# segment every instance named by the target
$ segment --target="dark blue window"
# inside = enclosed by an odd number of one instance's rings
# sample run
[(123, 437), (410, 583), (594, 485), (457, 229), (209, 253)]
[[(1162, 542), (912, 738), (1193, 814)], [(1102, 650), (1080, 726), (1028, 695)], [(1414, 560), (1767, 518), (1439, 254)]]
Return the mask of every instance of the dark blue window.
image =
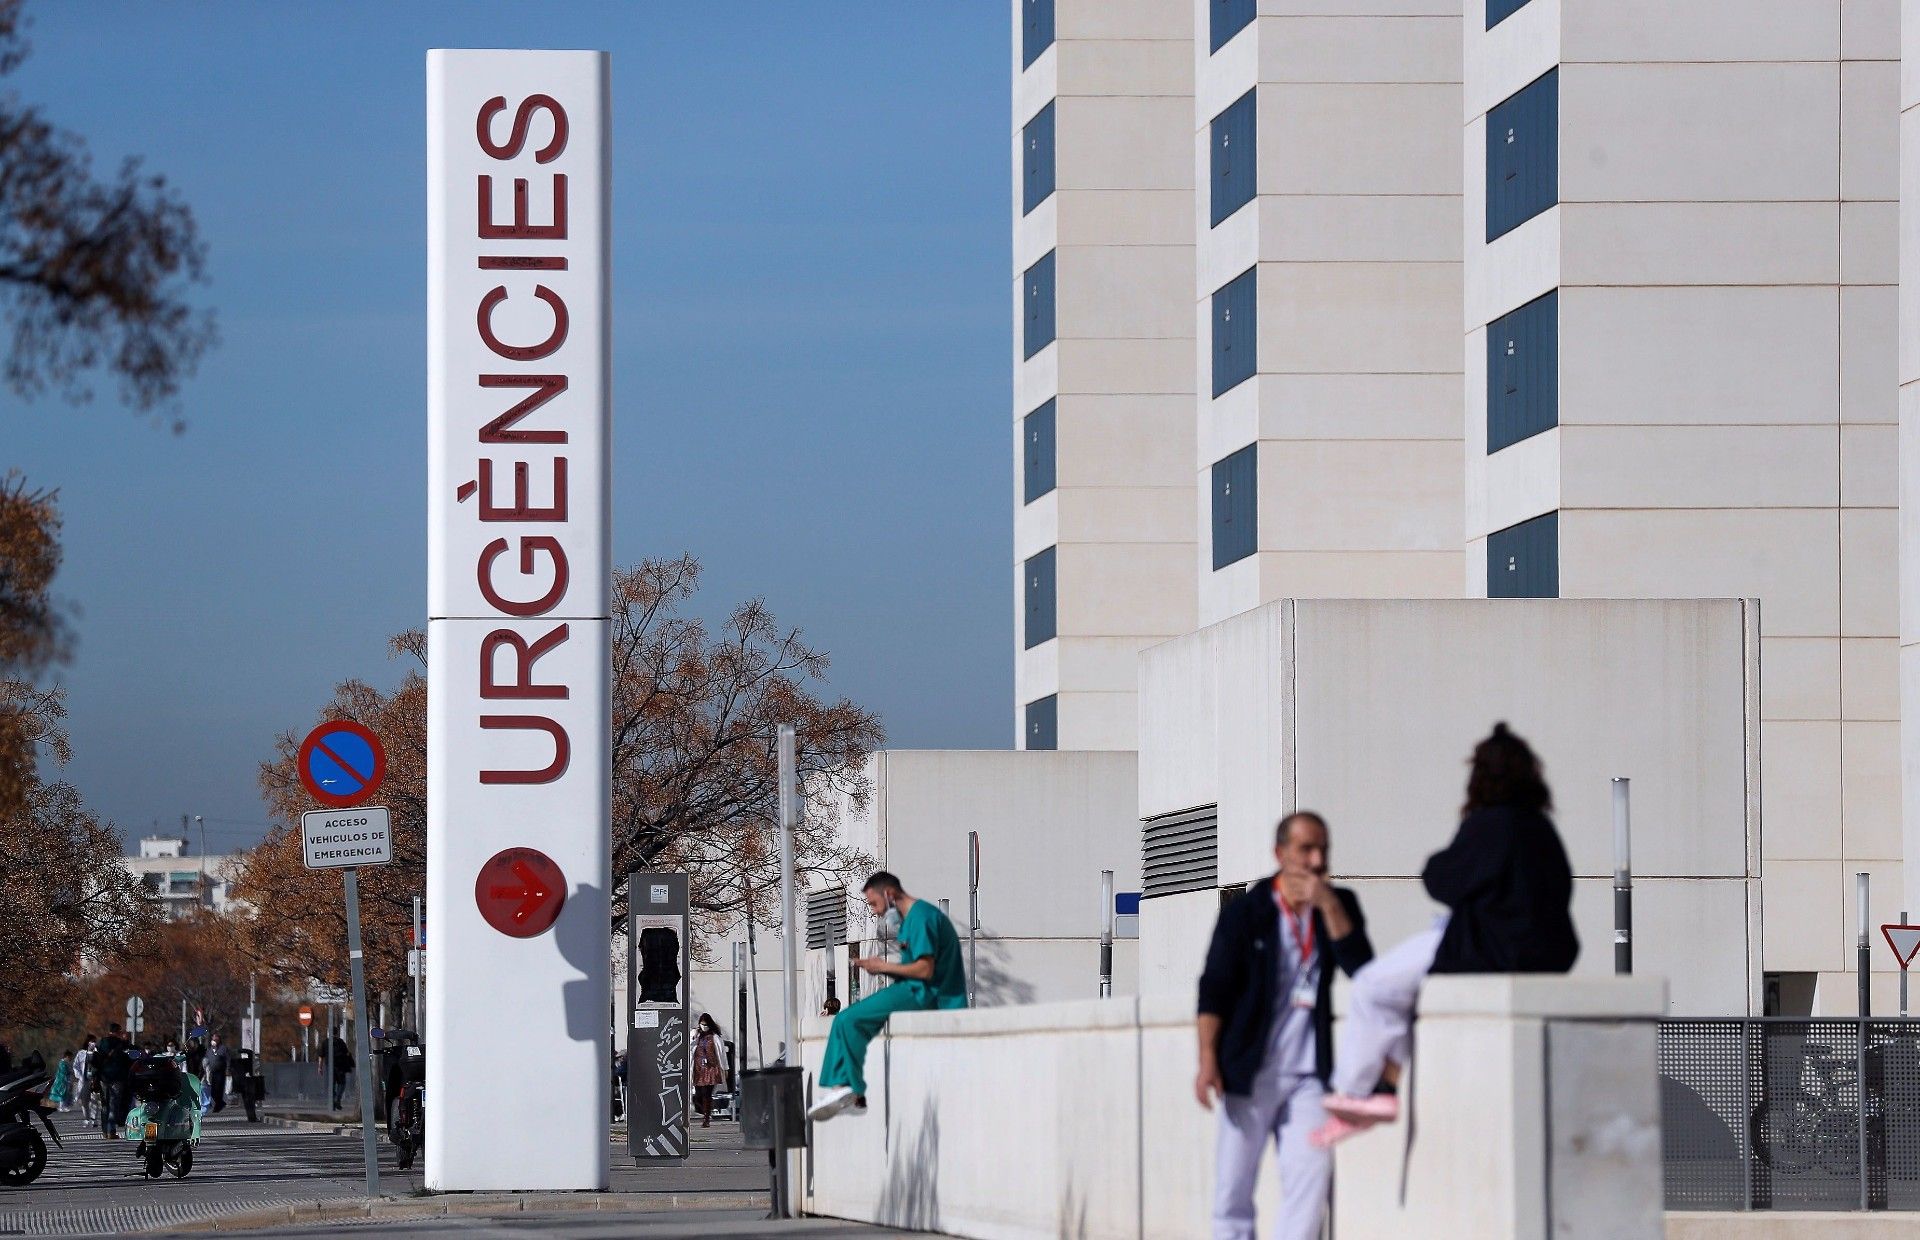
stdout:
[(1032, 751), (1057, 750), (1058, 744), (1057, 695), (1050, 695), (1027, 704), (1025, 711), (1025, 748)]
[(1025, 272), (1023, 278), (1023, 300), (1025, 309), (1023, 331), (1024, 356), (1029, 358), (1055, 340), (1055, 253), (1050, 252)]
[(1030, 503), (1054, 489), (1056, 484), (1056, 401), (1050, 399), (1024, 418), (1022, 426), (1024, 503)]
[(1023, 25), (1022, 34), (1023, 67), (1031, 65), (1045, 49), (1054, 43), (1054, 0), (1022, 0)]
[(1024, 613), (1024, 646), (1029, 649), (1056, 637), (1056, 548), (1050, 547), (1025, 561), (1023, 573)]
[(1257, 486), (1256, 445), (1250, 445), (1213, 464), (1211, 469), (1212, 489), (1212, 563), (1215, 570), (1255, 553), (1257, 547)]
[(1055, 103), (1049, 102), (1023, 129), (1023, 214), (1029, 213), (1055, 191)]
[(1256, 165), (1255, 92), (1250, 90), (1211, 122), (1211, 224), (1217, 225), (1254, 197), (1256, 190)]
[(1250, 269), (1214, 293), (1212, 299), (1212, 393), (1216, 398), (1255, 373), (1256, 347), (1256, 269)]
[(1488, 389), (1487, 394), (1487, 450), (1490, 454), (1557, 425), (1557, 290), (1528, 303), (1490, 323), (1487, 330)]
[(1528, 0), (1486, 0), (1485, 28), (1490, 30), (1506, 18), (1528, 3)]
[(1557, 72), (1555, 68), (1489, 111), (1486, 122), (1486, 240), (1493, 240), (1558, 203), (1557, 110)]
[(1487, 540), (1487, 597), (1492, 598), (1553, 598), (1559, 595), (1558, 568), (1557, 511), (1494, 532)]
[(1210, 51), (1217, 51), (1236, 33), (1251, 23), (1256, 13), (1256, 0), (1212, 0), (1210, 7)]

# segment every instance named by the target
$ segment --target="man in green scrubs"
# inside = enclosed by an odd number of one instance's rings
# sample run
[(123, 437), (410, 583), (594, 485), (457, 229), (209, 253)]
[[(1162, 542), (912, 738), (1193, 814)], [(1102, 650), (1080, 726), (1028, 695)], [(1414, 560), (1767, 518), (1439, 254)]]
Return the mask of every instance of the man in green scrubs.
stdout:
[(966, 981), (957, 934), (949, 918), (932, 903), (907, 895), (896, 876), (883, 870), (870, 877), (864, 887), (864, 897), (873, 914), (892, 928), (900, 947), (898, 962), (876, 957), (858, 959), (853, 964), (869, 973), (891, 977), (896, 981), (839, 1012), (833, 1019), (818, 1080), (823, 1093), (808, 1113), (817, 1122), (851, 1110), (856, 1116), (866, 1112), (864, 1061), (868, 1046), (893, 1012), (967, 1007)]

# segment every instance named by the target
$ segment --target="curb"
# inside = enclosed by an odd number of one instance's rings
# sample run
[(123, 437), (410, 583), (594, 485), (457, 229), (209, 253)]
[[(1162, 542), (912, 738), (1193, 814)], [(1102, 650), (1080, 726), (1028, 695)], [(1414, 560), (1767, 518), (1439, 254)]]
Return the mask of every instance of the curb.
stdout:
[(767, 1193), (643, 1191), (631, 1193), (586, 1192), (543, 1194), (441, 1194), (417, 1197), (310, 1201), (236, 1212), (185, 1224), (171, 1224), (149, 1229), (151, 1233), (180, 1234), (255, 1230), (291, 1224), (307, 1224), (360, 1220), (396, 1220), (458, 1216), (484, 1216), (552, 1212), (656, 1213), (695, 1209), (753, 1209), (767, 1204)]

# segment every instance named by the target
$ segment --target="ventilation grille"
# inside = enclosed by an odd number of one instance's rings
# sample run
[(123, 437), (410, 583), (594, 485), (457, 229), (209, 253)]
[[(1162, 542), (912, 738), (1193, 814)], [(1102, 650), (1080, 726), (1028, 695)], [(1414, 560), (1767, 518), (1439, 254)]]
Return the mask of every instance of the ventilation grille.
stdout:
[(809, 949), (821, 949), (838, 946), (846, 942), (847, 922), (847, 895), (844, 889), (837, 887), (806, 893), (806, 908), (807, 945)]
[(1217, 884), (1217, 804), (1143, 820), (1143, 899), (1213, 889)]

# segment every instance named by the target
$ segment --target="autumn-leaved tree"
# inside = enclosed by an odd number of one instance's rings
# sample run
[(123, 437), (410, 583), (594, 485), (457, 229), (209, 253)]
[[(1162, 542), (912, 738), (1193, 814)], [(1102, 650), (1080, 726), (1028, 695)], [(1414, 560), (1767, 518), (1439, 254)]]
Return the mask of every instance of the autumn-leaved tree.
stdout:
[[(167, 410), (216, 337), (212, 313), (189, 303), (186, 290), (204, 277), (205, 248), (190, 209), (165, 182), (130, 159), (109, 176), (96, 176), (83, 141), (10, 92), (0, 91), (0, 310), (12, 335), (0, 356), (0, 378), (22, 398), (51, 392), (74, 402), (91, 398), (91, 377), (102, 373), (114, 381), (124, 402), (147, 412)], [(24, 813), (35, 755), (33, 674), (64, 651), (49, 587), (59, 561), (58, 520), (51, 493), (30, 489), (17, 473), (0, 480), (0, 817)], [(22, 0), (0, 0), (0, 80), (14, 72), (28, 55)]]
[[(413, 896), (424, 891), (426, 823), (426, 694), (424, 644), (417, 633), (404, 633), (389, 643), (394, 654), (419, 660), (393, 692), (383, 692), (357, 679), (341, 683), (318, 717), (359, 721), (380, 736), (386, 756), (386, 774), (376, 800), (391, 811), (393, 863), (359, 869), (363, 946), (369, 991), (397, 998), (404, 990)], [(277, 737), (275, 757), (261, 765), (260, 784), (277, 825), (261, 844), (240, 858), (231, 891), (243, 908), (242, 933), (252, 956), (287, 982), (298, 986), (311, 977), (337, 987), (347, 984), (348, 968), (342, 879), (336, 871), (305, 869), (298, 815), (315, 807), (296, 776), (297, 748), (304, 729)]]
[[(654, 560), (616, 573), (612, 602), (612, 844), (615, 928), (624, 922), (626, 873), (642, 868), (688, 872), (693, 902), (708, 930), (724, 929), (751, 906), (763, 923), (772, 910), (779, 875), (772, 828), (776, 799), (776, 729), (783, 721), (796, 726), (798, 769), (814, 788), (831, 787), (857, 805), (865, 796), (863, 761), (884, 739), (877, 716), (845, 699), (825, 700), (817, 693), (829, 663), (756, 599), (735, 608), (717, 632), (686, 610), (700, 583), (696, 560)], [(354, 680), (341, 684), (320, 718), (353, 718), (380, 734), (389, 764), (378, 800), (392, 809), (394, 863), (361, 870), (362, 927), (370, 987), (391, 994), (402, 988), (412, 896), (425, 888), (426, 691), (424, 637), (415, 630), (393, 638), (392, 648), (420, 663), (391, 695)], [(302, 868), (297, 814), (312, 807), (295, 774), (297, 735), (289, 730), (261, 772), (262, 786), (279, 826), (243, 860), (233, 893), (255, 909), (250, 931), (256, 954), (274, 956), (290, 981), (310, 976), (339, 984), (347, 967), (339, 879)], [(810, 813), (796, 839), (796, 861), (802, 878), (821, 873), (843, 875), (865, 860), (840, 846), (830, 817)]]
[[(152, 920), (153, 910), (138, 881), (120, 862), (121, 843), (115, 831), (86, 810), (72, 784), (29, 778), (18, 805), (0, 816), (0, 969), (0, 1033), (42, 1023), (73, 1006), (77, 976), (84, 963), (116, 959)], [(62, 760), (67, 751), (58, 692), (39, 693), (25, 717), (51, 761)]]

